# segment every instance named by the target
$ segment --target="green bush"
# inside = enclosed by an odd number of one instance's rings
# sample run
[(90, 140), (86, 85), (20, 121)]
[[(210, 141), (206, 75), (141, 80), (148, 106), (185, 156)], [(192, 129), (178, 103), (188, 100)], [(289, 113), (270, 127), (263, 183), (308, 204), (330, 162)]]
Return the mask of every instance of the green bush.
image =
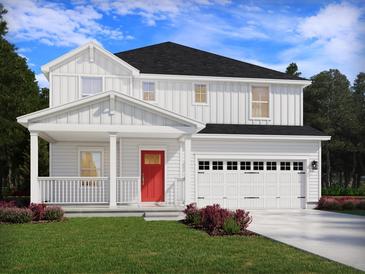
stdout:
[(55, 206), (49, 206), (51, 207), (46, 207), (44, 215), (44, 219), (46, 220), (53, 221), (59, 221), (63, 219), (64, 213), (64, 212), (61, 207)]
[(227, 218), (224, 222), (223, 227), (224, 232), (230, 235), (237, 234), (240, 232), (240, 226), (233, 217), (229, 217), (231, 218)]
[(323, 188), (322, 191), (322, 195), (325, 196), (365, 196), (365, 188), (362, 187), (358, 188), (343, 187), (338, 185), (334, 185), (327, 188)]
[(27, 223), (31, 221), (33, 215), (31, 210), (26, 208), (8, 207), (3, 207), (5, 208), (0, 208), (0, 222), (13, 223)]

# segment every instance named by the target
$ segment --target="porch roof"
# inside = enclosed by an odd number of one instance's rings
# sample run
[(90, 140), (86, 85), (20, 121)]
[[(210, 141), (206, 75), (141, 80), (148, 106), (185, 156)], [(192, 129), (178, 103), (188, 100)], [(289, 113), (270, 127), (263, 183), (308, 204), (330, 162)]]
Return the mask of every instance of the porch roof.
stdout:
[(22, 116), (18, 117), (17, 121), (31, 131), (39, 132), (41, 137), (49, 141), (62, 140), (83, 140), (87, 139), (94, 140), (105, 140), (111, 132), (120, 136), (135, 137), (159, 137), (176, 138), (182, 135), (192, 134), (197, 132), (202, 129), (205, 125), (200, 122), (135, 98), (115, 91), (108, 91), (99, 94), (80, 99), (76, 101), (59, 106), (45, 109)]

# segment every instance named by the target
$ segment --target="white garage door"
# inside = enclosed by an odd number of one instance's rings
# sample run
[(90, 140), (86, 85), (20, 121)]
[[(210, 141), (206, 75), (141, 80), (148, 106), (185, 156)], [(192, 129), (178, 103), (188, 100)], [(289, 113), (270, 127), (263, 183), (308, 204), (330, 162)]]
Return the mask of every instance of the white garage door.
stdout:
[(197, 203), (199, 207), (210, 205), (215, 203), (219, 204), (223, 207), (234, 209), (240, 208), (245, 209), (255, 209), (264, 208), (268, 209), (283, 208), (304, 208), (305, 204), (305, 187), (306, 175), (304, 169), (304, 161), (264, 161), (256, 160), (250, 161), (246, 160), (242, 161), (234, 160), (199, 160), (197, 174)]

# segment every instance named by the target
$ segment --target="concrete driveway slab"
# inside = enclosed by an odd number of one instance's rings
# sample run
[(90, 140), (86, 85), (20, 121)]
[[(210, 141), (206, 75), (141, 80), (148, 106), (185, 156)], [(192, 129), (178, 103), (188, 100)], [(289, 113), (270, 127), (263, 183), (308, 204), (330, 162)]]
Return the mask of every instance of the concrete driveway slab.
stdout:
[(321, 256), (356, 268), (365, 271), (365, 217), (338, 213), (308, 209), (306, 210), (252, 210), (253, 222), (250, 226), (250, 230), (267, 237)]

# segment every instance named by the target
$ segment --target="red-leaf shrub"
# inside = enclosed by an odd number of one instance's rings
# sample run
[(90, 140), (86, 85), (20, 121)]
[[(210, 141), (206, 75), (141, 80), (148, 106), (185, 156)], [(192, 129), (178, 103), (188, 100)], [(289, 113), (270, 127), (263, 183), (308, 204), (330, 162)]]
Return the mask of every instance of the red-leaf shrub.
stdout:
[(0, 208), (16, 207), (16, 201), (7, 201), (4, 200), (0, 201)]
[(201, 209), (201, 220), (203, 228), (213, 235), (218, 234), (221, 229), (222, 231), (224, 222), (227, 218), (233, 217), (233, 216), (232, 212), (226, 209), (221, 208), (219, 204), (214, 204), (211, 206), (205, 206), (207, 207)]
[(247, 228), (252, 221), (252, 217), (249, 214), (249, 212), (241, 209), (237, 209), (234, 214), (234, 218), (237, 223), (242, 231), (247, 229)]
[(359, 209), (361, 209), (365, 210), (365, 200), (361, 200), (363, 201), (359, 201), (357, 205), (358, 210)]
[(33, 215), (33, 221), (36, 221), (43, 220), (45, 215), (45, 211), (46, 205), (41, 203), (41, 204), (32, 203), (29, 205), (29, 209), (32, 211)]
[(46, 207), (44, 214), (44, 218), (45, 220), (54, 221), (59, 221), (63, 219), (64, 213), (64, 212), (61, 207), (57, 206), (49, 206), (51, 207)]
[(344, 200), (342, 203), (342, 208), (345, 210), (351, 210), (355, 209), (357, 204), (356, 200)]
[(190, 225), (198, 227), (201, 223), (201, 214), (195, 203), (190, 203), (192, 204), (187, 205), (183, 212), (185, 213), (185, 222)]
[(0, 222), (15, 223), (27, 223), (31, 221), (32, 219), (32, 212), (31, 210), (26, 208), (8, 207), (1, 207), (0, 210)]

